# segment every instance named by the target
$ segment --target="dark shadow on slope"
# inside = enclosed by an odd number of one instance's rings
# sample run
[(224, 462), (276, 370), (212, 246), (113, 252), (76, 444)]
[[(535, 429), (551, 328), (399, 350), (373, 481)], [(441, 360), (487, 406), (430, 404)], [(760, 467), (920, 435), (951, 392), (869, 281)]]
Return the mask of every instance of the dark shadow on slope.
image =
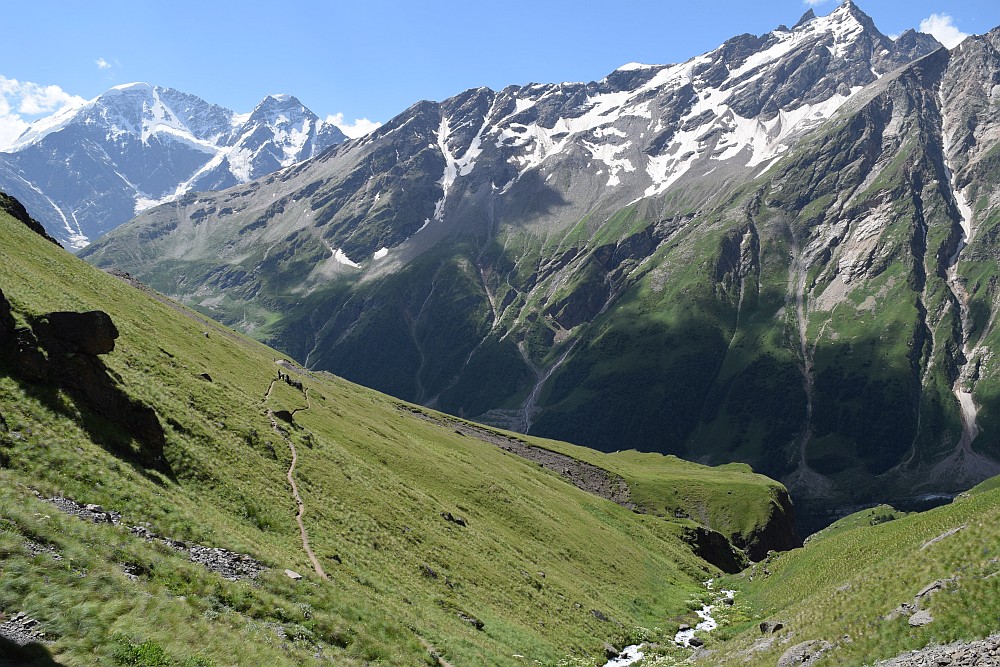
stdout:
[(25, 646), (21, 646), (0, 636), (0, 667), (61, 667), (61, 663), (56, 662), (52, 657), (49, 651), (42, 643), (31, 643)]
[(147, 469), (154, 469), (173, 478), (173, 474), (164, 456), (165, 435), (153, 408), (127, 396), (120, 378), (107, 368), (97, 355), (112, 352), (118, 332), (108, 315), (100, 311), (82, 313), (55, 312), (39, 317), (30, 317), (28, 327), (16, 327), (9, 303), (0, 291), (0, 373), (16, 379), (27, 392), (51, 410), (77, 422), (96, 443), (145, 474)]

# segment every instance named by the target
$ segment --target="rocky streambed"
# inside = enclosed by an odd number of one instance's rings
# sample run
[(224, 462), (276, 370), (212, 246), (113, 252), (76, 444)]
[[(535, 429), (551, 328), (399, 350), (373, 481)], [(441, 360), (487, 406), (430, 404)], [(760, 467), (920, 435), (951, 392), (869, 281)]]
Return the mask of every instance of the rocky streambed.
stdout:
[[(707, 589), (713, 594), (713, 600), (694, 612), (702, 620), (693, 627), (687, 624), (682, 624), (675, 635), (673, 641), (677, 646), (689, 648), (698, 648), (704, 645), (704, 640), (698, 635), (710, 632), (718, 627), (718, 623), (712, 612), (721, 604), (732, 605), (736, 592), (732, 590), (722, 590), (717, 592), (713, 590), (713, 580), (708, 580), (705, 584)], [(627, 667), (636, 663), (644, 658), (648, 649), (646, 643), (627, 646), (616, 656), (611, 658), (603, 667)]]

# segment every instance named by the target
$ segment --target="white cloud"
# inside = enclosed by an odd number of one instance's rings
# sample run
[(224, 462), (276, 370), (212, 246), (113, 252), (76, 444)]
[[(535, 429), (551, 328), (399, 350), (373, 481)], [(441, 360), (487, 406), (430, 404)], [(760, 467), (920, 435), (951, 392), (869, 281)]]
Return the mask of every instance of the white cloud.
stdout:
[(919, 25), (919, 31), (933, 36), (942, 44), (948, 48), (952, 49), (964, 40), (968, 35), (962, 32), (954, 25), (952, 16), (945, 14), (938, 14), (934, 13), (929, 17), (921, 21)]
[(98, 58), (95, 62), (98, 68), (102, 70), (111, 68), (111, 64), (103, 58)]
[(343, 113), (338, 113), (327, 117), (326, 122), (333, 124), (341, 130), (344, 134), (350, 138), (357, 138), (368, 134), (380, 127), (383, 123), (370, 120), (366, 118), (356, 119), (351, 124), (345, 123), (344, 117)]
[(0, 75), (0, 149), (5, 148), (21, 135), (35, 117), (55, 113), (71, 107), (79, 106), (87, 102), (83, 98), (67, 93), (58, 86), (52, 85), (45, 86), (29, 82), (23, 82)]
[(828, 2), (830, 0), (803, 0), (804, 4), (805, 4), (811, 7), (815, 7), (821, 4)]

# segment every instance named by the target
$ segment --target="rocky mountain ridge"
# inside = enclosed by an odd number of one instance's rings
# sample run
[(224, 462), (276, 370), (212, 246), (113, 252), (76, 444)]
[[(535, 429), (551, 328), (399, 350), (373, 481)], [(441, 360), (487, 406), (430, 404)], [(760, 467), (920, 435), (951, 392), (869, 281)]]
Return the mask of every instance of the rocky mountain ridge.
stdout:
[(13, 144), (0, 153), (0, 189), (22, 200), (63, 244), (76, 250), (134, 216), (138, 211), (193, 191), (219, 189), (246, 182), (317, 154), (346, 138), (338, 128), (319, 118), (290, 95), (268, 95), (250, 114), (239, 114), (181, 91), (135, 82), (114, 87), (84, 105), (33, 123)]
[(716, 50), (675, 66), (626, 65), (599, 82), (470, 90), (443, 103), (420, 102), (373, 134), (242, 188), (184, 199), (150, 211), (85, 254), (98, 265), (122, 267), (157, 288), (286, 350), (311, 367), (327, 369), (407, 399), (524, 432), (573, 439), (606, 451), (633, 448), (673, 453), (702, 461), (744, 461), (786, 483), (819, 512), (889, 499), (945, 497), (996, 471), (998, 399), (991, 382), (995, 260), (991, 248), (996, 182), (995, 86), (998, 32), (970, 38), (951, 52), (912, 30), (890, 41), (853, 2), (846, 2), (824, 18), (808, 13), (792, 28), (736, 37)]

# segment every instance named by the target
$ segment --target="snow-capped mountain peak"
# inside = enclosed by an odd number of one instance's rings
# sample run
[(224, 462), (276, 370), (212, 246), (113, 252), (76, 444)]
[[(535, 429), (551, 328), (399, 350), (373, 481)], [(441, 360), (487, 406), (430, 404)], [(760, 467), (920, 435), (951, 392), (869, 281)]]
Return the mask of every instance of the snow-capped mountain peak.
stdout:
[(319, 118), (292, 95), (282, 94), (270, 94), (261, 101), (238, 130), (228, 151), (229, 170), (242, 181), (248, 181), (262, 173), (267, 173), (315, 155), (328, 146), (346, 139), (339, 129)]
[[(596, 82), (510, 86), (498, 92), (485, 88), (472, 89), (441, 103), (421, 102), (358, 142), (359, 155), (386, 150), (386, 164), (406, 164), (408, 154), (427, 179), (428, 199), (398, 228), (380, 227), (378, 234), (357, 232), (329, 240), (353, 257), (373, 256), (374, 251), (436, 234), (415, 235), (429, 225), (444, 228), (476, 216), (470, 205), (487, 197), (517, 202), (544, 199), (552, 190), (561, 210), (571, 207), (580, 219), (598, 216), (693, 183), (755, 179), (773, 166), (801, 137), (829, 119), (860, 90), (900, 66), (941, 47), (931, 37), (908, 33), (894, 42), (877, 30), (872, 20), (852, 3), (845, 3), (824, 17), (808, 10), (792, 28), (781, 26), (763, 35), (740, 34), (711, 51), (681, 63), (666, 65), (627, 63)], [(330, 205), (330, 216), (339, 220), (334, 210), (383, 211), (387, 187), (384, 176), (373, 173), (358, 194)], [(347, 160), (352, 151), (337, 154)]]
[[(594, 180), (589, 188), (618, 188), (640, 198), (660, 194), (687, 175), (701, 175), (733, 162), (724, 169), (765, 169), (802, 134), (830, 117), (852, 95), (896, 65), (935, 48), (928, 42), (908, 45), (905, 53), (876, 29), (870, 18), (849, 1), (822, 18), (808, 11), (792, 29), (782, 26), (762, 36), (740, 35), (710, 52), (675, 65), (625, 64), (597, 83), (514, 86), (498, 93), (484, 89), (472, 90), (442, 104), (441, 116), (428, 143), (438, 148), (445, 164), (439, 182), (443, 192), (429, 220), (441, 220), (459, 182), (473, 171), (485, 146), (494, 149), (511, 176), (492, 185), (504, 194), (531, 172), (547, 177), (564, 163), (586, 164)], [(383, 136), (397, 131), (392, 122), (377, 133)]]
[[(322, 121), (292, 95), (269, 95), (251, 112), (243, 115), (174, 89), (136, 82), (115, 86), (88, 102), (32, 124), (0, 157), (0, 187), (26, 202), (49, 227), (49, 231), (70, 247), (81, 248), (94, 238), (131, 218), (136, 212), (193, 191), (223, 188), (247, 181), (315, 155), (327, 147), (346, 139), (339, 129)], [(51, 171), (50, 164), (64, 164), (68, 175), (79, 174), (80, 178), (57, 178)]]

